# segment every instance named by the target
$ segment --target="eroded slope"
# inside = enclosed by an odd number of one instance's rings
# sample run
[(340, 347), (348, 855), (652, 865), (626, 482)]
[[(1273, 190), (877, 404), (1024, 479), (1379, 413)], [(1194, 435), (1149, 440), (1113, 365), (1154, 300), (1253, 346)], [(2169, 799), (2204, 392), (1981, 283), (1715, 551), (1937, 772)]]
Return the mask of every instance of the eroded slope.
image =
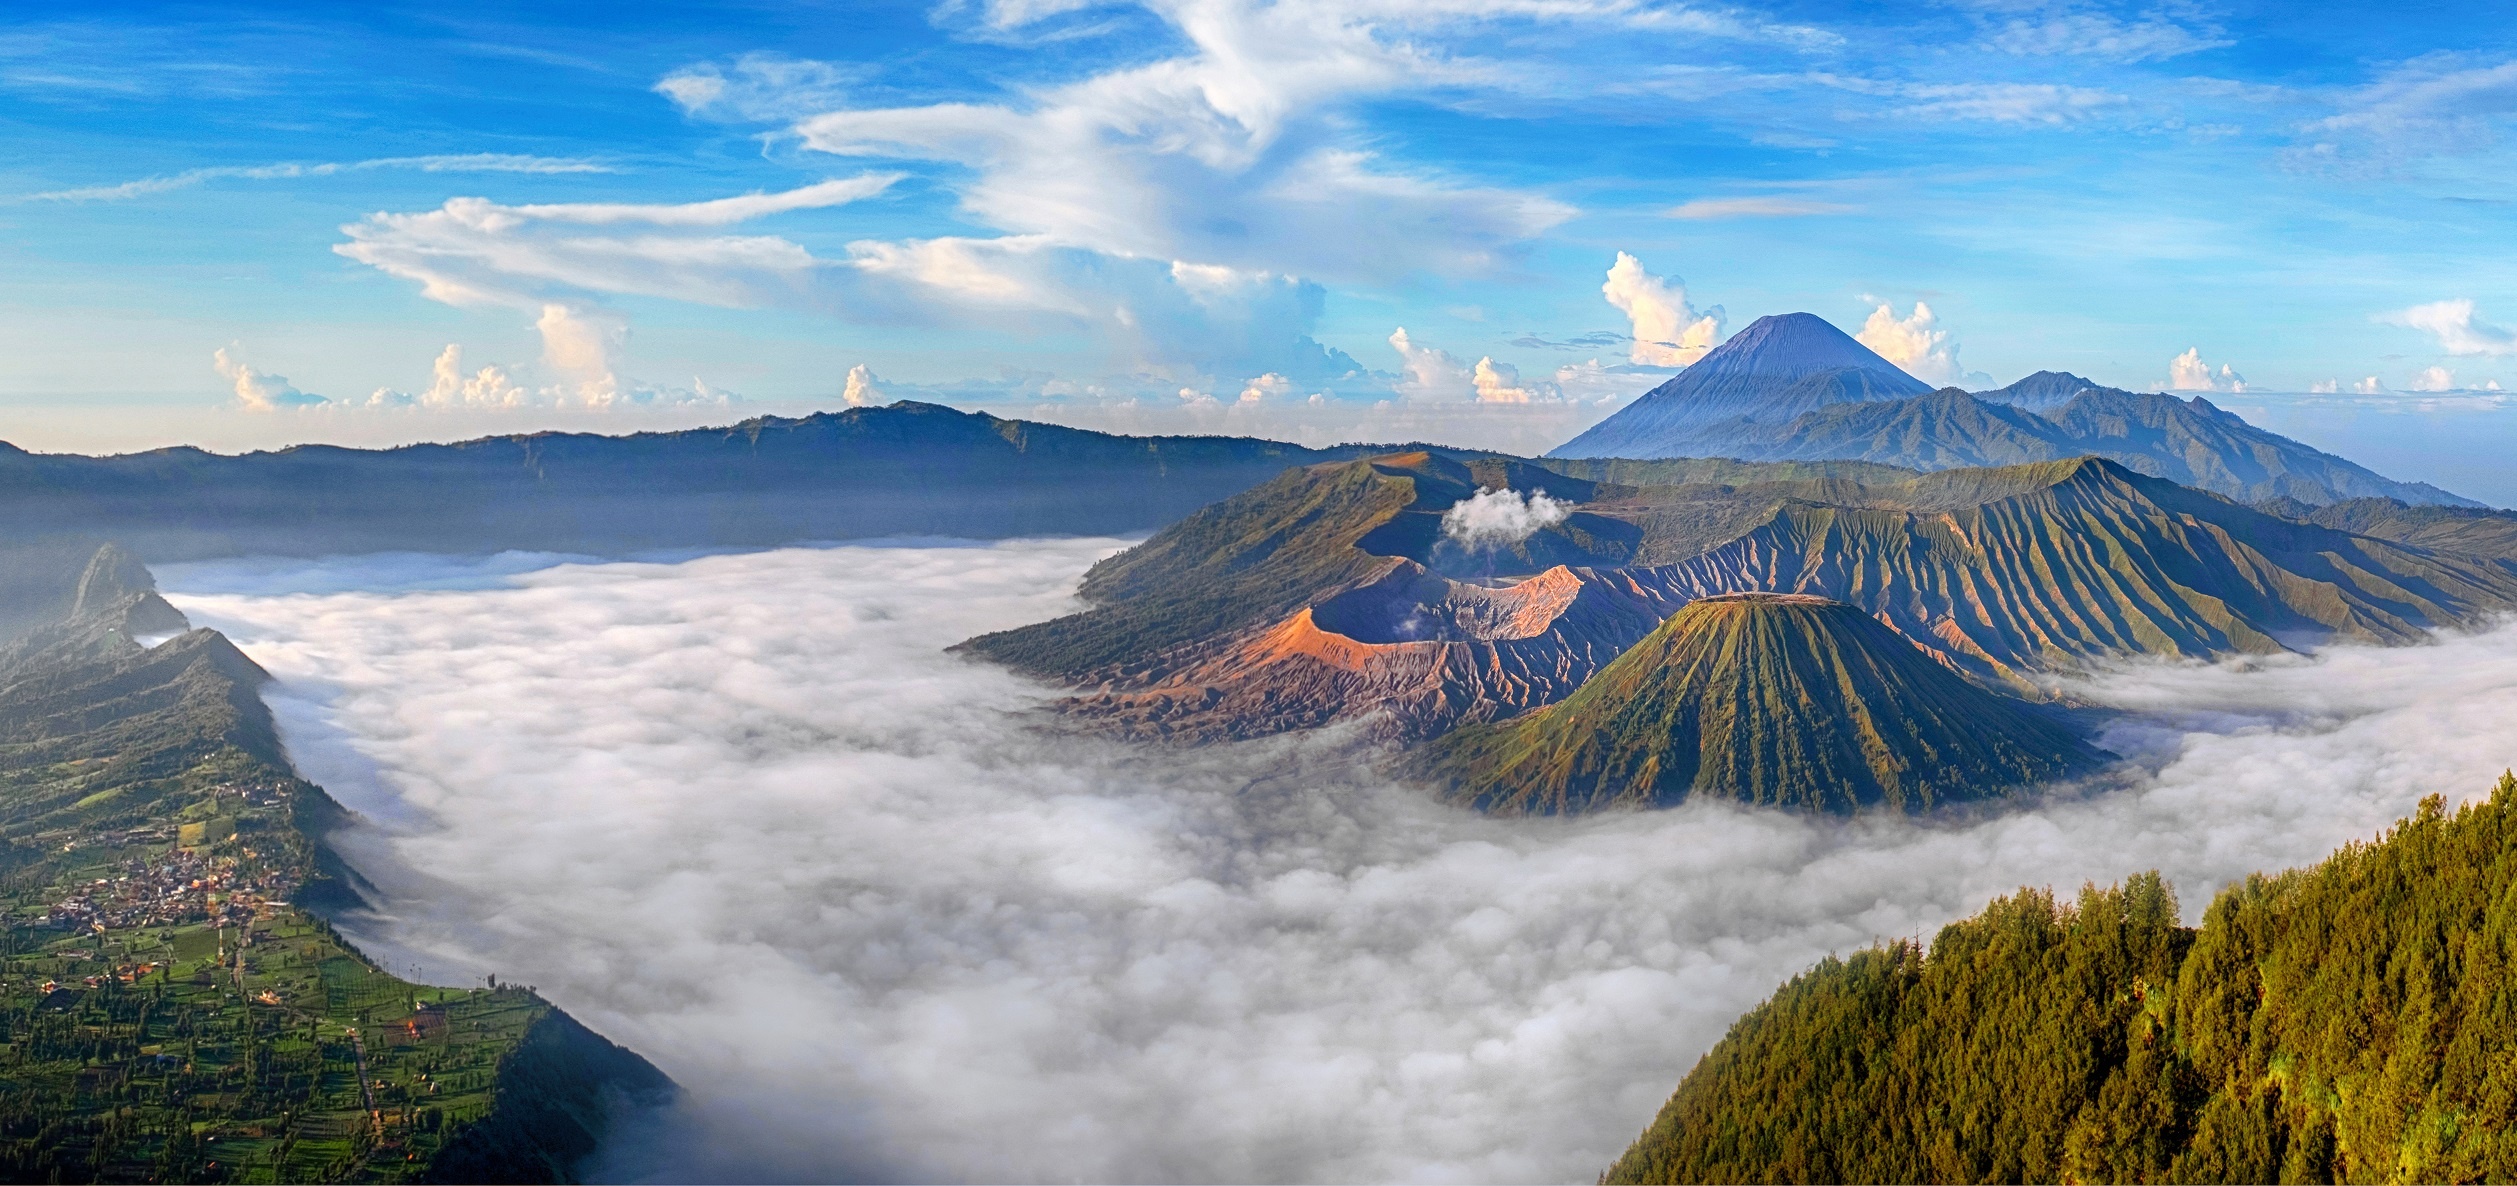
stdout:
[(1561, 702), (1504, 723), (1464, 727), (1429, 745), (1419, 766), (1467, 805), (1502, 814), (1560, 814), (1622, 806), (1665, 807), (1702, 795), (1788, 809), (1846, 812), (1877, 805), (1918, 812), (1946, 802), (1985, 798), (2094, 767), (2103, 757), (2064, 727), (2014, 700), (1972, 685), (1857, 608), (1819, 597), (1744, 592), (1694, 600)]

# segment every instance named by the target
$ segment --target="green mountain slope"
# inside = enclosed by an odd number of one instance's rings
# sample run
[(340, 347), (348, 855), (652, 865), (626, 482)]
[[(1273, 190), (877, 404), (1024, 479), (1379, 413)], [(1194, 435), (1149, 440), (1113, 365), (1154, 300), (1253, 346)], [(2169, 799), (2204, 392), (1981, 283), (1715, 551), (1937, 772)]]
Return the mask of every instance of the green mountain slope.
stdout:
[(2445, 813), (2436, 797), (2376, 842), (2349, 846), (2318, 866), (2231, 886), (2214, 901), (2199, 929), (2182, 928), (2173, 895), (2152, 874), (2063, 906), (2047, 893), (2026, 890), (1940, 932), (1928, 951), (1904, 941), (1823, 962), (1741, 1019), (1684, 1080), (1661, 1113), (1605, 1178), (1614, 1182), (2178, 1181), (2183, 1182), (2508, 1181), (2517, 1175), (2517, 780), (2505, 775), (2488, 801)]
[(2423, 631), (2517, 608), (2517, 571), (2493, 559), (2425, 549), (2291, 521), (2094, 458), (2032, 466), (1952, 472), (1948, 492), (1918, 480), (1907, 497), (1966, 491), (1989, 497), (1972, 507), (1946, 497), (1936, 509), (1895, 510), (1886, 498), (1851, 506), (1792, 501), (1756, 529), (1686, 562), (1629, 572), (1628, 578), (1662, 599), (1749, 589), (1807, 593), (1855, 603), (1973, 675), (2027, 689), (2038, 671), (2067, 669), (2106, 656), (2145, 654), (2205, 657), (2353, 641), (2403, 644), (2423, 637)]
[(585, 1030), (526, 988), (455, 989), (406, 983), (373, 966), (308, 907), (355, 904), (349, 873), (321, 843), (345, 814), (320, 788), (293, 776), (257, 689), (268, 677), (219, 633), (186, 627), (133, 558), (107, 547), (83, 566), (15, 576), (43, 605), (68, 601), (75, 611), (0, 647), (0, 1179), (93, 1181), (563, 1180), (599, 1139), (614, 1107), (669, 1096), (673, 1085), (642, 1059)]
[(1944, 802), (1981, 798), (2092, 767), (2103, 757), (2061, 726), (1955, 675), (1905, 639), (1850, 605), (1811, 597), (1755, 593), (1721, 595), (1693, 601), (1561, 702), (1508, 722), (1464, 727), (1427, 747), (1423, 766), (1470, 806), (1505, 814), (1556, 814), (1625, 806), (1669, 806), (1699, 794), (1785, 808), (1847, 812), (1879, 804), (1917, 812)]
[(2212, 658), (2352, 641), (2393, 644), (2517, 608), (2517, 564), (2399, 543), (2283, 518), (2096, 459), (1923, 473), (1887, 469), (1877, 484), (1727, 462), (1726, 483), (1636, 487), (1599, 481), (1571, 516), (1488, 570), (1501, 575), (1567, 552), (1599, 556), (1517, 578), (1484, 576), (1419, 545), (1436, 514), (1505, 458), (1458, 465), (1423, 457), (1411, 469), (1389, 460), (1304, 469), (1215, 507), (1106, 563), (1085, 585), (1102, 603), (1086, 613), (972, 641), (971, 649), (1089, 689), (1065, 708), (1128, 733), (1205, 740), (1249, 737), (1363, 718), (1392, 739), (1420, 741), (1465, 722), (1494, 721), (1560, 700), (1691, 601), (1718, 594), (1757, 591), (1806, 594), (1851, 603), (1983, 686), (2048, 698), (2058, 676), (2128, 655)]

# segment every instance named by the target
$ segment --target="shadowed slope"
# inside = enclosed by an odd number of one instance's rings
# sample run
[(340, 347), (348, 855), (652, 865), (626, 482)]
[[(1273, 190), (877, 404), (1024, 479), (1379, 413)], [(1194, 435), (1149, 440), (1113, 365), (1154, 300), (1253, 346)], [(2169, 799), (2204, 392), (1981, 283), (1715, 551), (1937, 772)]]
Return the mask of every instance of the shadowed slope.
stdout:
[(1815, 597), (1750, 593), (1721, 595), (1692, 602), (1559, 703), (1507, 723), (1465, 727), (1427, 750), (1424, 768), (1454, 786), (1454, 798), (1483, 810), (1509, 814), (1557, 814), (1626, 806), (1670, 806), (1697, 794), (1802, 810), (1850, 811), (1875, 804), (1921, 811), (1943, 802), (1981, 798), (2092, 767), (2103, 758), (2064, 728), (2014, 702), (1971, 685), (1854, 606)]
[(34, 454), (0, 443), (0, 536), (20, 543), (43, 538), (115, 539), (150, 562), (245, 554), (312, 555), (397, 550), (472, 552), (513, 548), (611, 554), (662, 547), (753, 546), (901, 534), (995, 537), (1148, 531), (1299, 465), (1388, 451), (1388, 446), (1315, 449), (1249, 438), (1123, 436), (906, 402), (791, 418), (766, 416), (723, 427), (620, 435), (548, 432), (375, 450), (312, 445), (228, 457), (183, 447), (112, 457)]

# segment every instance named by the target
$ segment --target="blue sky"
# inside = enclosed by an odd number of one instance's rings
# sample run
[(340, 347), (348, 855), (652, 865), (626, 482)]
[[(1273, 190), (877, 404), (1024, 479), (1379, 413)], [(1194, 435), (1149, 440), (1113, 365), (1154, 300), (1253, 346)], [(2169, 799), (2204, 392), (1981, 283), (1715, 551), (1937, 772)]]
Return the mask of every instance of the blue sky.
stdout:
[(546, 425), (647, 426), (913, 395), (1104, 426), (1448, 439), (1543, 448), (1766, 312), (1816, 311), (1932, 381), (1984, 386), (2050, 367), (2129, 387), (2183, 386), (2334, 449), (2375, 448), (2407, 476), (2492, 473), (2509, 432), (2495, 383), (2517, 387), (2517, 208), (2507, 124), (2517, 112), (2517, 23), (2484, 5), (1966, 3), (1689, 5), (1632, 0), (1192, 0), (1149, 5), (1003, 0), (994, 3), (419, 6), (84, 5), (12, 10), (0, 38), (0, 436), (56, 447), (404, 440)]

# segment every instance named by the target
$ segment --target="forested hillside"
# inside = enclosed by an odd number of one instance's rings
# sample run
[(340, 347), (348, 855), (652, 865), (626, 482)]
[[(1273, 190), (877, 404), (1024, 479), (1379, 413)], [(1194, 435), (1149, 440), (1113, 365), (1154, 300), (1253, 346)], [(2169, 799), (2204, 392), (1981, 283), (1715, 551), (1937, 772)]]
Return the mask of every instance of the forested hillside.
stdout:
[(2506, 1181), (2517, 1177), (2517, 778), (2503, 776), (2489, 799), (2448, 813), (2437, 796), (2375, 842), (2352, 844), (2316, 867), (2251, 878), (2216, 898), (2199, 928), (2181, 927), (2175, 896), (2154, 874), (2082, 892), (2076, 904), (2027, 889), (1941, 931), (1928, 949), (1901, 941), (1821, 963), (1733, 1025), (1606, 1178), (1618, 1182), (2286, 1181)]

